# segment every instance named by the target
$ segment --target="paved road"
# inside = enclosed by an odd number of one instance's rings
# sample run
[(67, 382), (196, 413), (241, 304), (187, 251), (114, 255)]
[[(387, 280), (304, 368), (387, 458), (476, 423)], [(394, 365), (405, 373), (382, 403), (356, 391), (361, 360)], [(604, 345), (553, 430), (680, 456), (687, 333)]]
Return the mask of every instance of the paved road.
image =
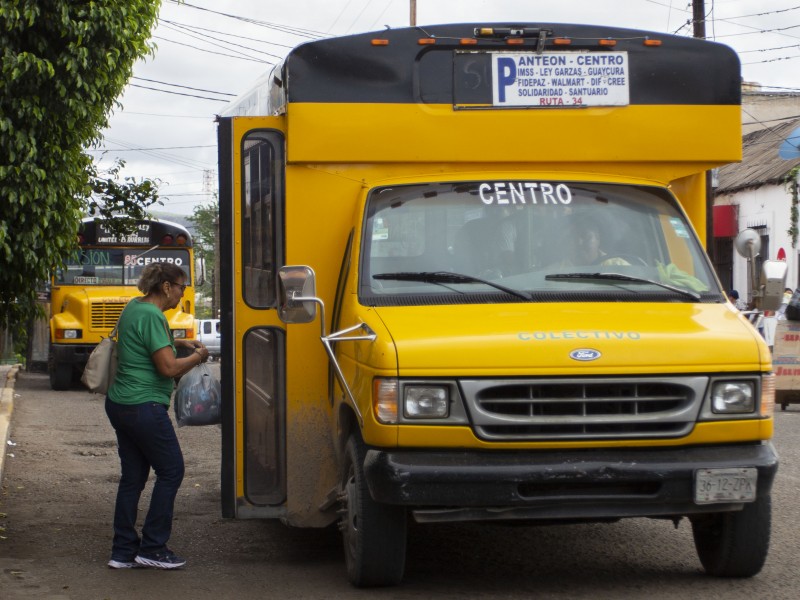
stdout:
[(80, 389), (57, 393), (50, 391), (46, 375), (18, 373), (10, 446), (0, 498), (0, 577), (0, 596), (4, 600), (36, 598), (58, 599), (197, 598), (394, 598), (616, 598), (753, 600), (762, 598), (795, 600), (800, 588), (800, 498), (800, 405), (776, 415), (776, 443), (782, 458), (774, 499), (773, 545), (763, 574), (750, 580), (720, 580), (704, 576), (695, 555), (688, 522), (675, 530), (670, 522), (634, 520), (614, 524), (525, 527), (466, 525), (411, 526), (406, 580), (402, 587), (389, 590), (353, 590), (346, 582), (338, 532), (334, 530), (297, 530), (275, 522), (222, 520), (219, 516), (219, 428), (213, 427), (178, 429), (187, 462), (187, 475), (178, 498), (172, 546), (190, 561), (182, 572), (112, 571), (105, 567), (110, 545), (112, 507), (118, 466), (113, 437), (98, 398)]

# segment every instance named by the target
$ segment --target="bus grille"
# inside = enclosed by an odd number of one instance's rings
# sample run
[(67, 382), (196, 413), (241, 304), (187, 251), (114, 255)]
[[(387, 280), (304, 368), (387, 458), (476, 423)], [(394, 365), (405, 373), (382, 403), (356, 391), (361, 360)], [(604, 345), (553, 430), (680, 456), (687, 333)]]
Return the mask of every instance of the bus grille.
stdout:
[(488, 441), (574, 440), (595, 439), (670, 438), (687, 435), (692, 429), (697, 417), (707, 381), (705, 377), (679, 377), (664, 379), (639, 379), (541, 380), (518, 382), (499, 380), (462, 380), (461, 384), (477, 436)]
[(99, 330), (106, 331), (110, 331), (116, 324), (125, 306), (125, 303), (95, 303), (91, 304), (91, 328), (95, 331)]

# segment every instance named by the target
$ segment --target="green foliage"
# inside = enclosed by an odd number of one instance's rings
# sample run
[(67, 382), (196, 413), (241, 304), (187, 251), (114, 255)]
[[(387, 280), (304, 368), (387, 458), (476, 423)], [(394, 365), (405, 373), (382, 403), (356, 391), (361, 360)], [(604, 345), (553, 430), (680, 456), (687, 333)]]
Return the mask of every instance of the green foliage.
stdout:
[(798, 220), (800, 215), (799, 204), (800, 206), (798, 175), (800, 172), (800, 167), (795, 167), (785, 176), (784, 180), (791, 196), (790, 221), (790, 226), (786, 233), (791, 237), (792, 248), (797, 248), (798, 236), (800, 232), (798, 228)]
[[(158, 181), (147, 178), (139, 179), (127, 177), (120, 183), (120, 171), (126, 165), (123, 160), (117, 159), (112, 167), (102, 174), (97, 171), (95, 165), (91, 165), (88, 170), (90, 178), (89, 184), (93, 195), (88, 199), (87, 215), (106, 220), (106, 227), (116, 235), (133, 233), (137, 220), (151, 218), (147, 208), (155, 204), (164, 205), (158, 198)], [(123, 219), (117, 216), (124, 215)]]
[[(217, 270), (216, 258), (217, 254), (217, 227), (219, 210), (218, 203), (215, 201), (206, 205), (195, 207), (192, 216), (187, 218), (194, 224), (194, 235), (193, 239), (196, 257), (202, 260), (205, 264), (206, 278), (203, 285), (199, 287), (199, 291), (207, 296), (213, 297), (216, 291), (214, 286)], [(212, 310), (207, 314), (203, 314), (199, 305), (197, 317), (202, 318), (215, 318), (216, 299), (212, 299)]]
[(148, 40), (160, 6), (159, 0), (0, 0), (0, 327), (23, 328), (34, 313), (37, 283), (48, 279), (53, 270), (74, 246), (79, 223), (99, 177), (84, 149), (98, 141), (112, 107), (130, 77), (134, 62), (152, 52)]

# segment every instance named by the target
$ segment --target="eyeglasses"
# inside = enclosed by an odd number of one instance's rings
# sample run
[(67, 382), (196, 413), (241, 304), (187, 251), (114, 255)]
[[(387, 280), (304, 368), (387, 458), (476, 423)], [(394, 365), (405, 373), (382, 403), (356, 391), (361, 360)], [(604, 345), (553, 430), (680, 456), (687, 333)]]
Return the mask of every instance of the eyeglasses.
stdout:
[(188, 286), (188, 284), (181, 284), (174, 282), (170, 281), (166, 282), (169, 283), (171, 285), (179, 286), (181, 289), (182, 294)]

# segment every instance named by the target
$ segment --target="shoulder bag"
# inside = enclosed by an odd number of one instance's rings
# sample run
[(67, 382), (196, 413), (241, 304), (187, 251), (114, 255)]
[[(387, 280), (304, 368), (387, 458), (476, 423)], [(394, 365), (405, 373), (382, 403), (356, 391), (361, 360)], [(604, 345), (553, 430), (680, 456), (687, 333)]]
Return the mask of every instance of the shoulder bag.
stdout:
[(119, 322), (117, 323), (110, 334), (99, 343), (90, 355), (81, 378), (82, 383), (92, 392), (105, 395), (114, 381), (118, 365), (116, 336)]

